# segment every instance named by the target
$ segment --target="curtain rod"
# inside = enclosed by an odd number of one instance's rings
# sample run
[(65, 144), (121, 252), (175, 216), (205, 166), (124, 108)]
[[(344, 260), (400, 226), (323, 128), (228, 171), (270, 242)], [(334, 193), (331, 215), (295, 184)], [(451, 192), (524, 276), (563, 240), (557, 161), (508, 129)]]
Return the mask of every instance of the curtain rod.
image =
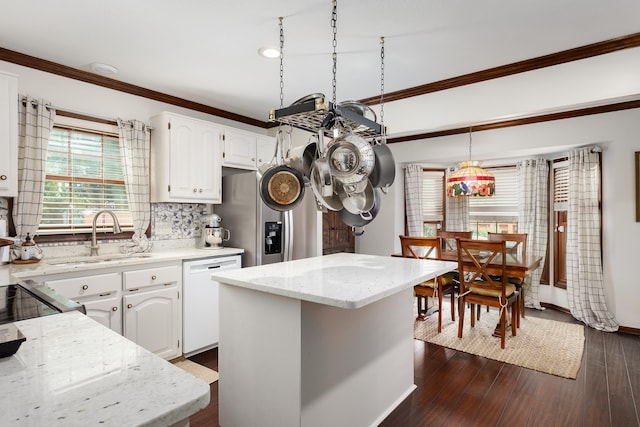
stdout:
[[(114, 119), (115, 118), (87, 114), (85, 113), (62, 108), (56, 106), (51, 104), (48, 104), (44, 106), (48, 109), (52, 108), (56, 110), (60, 115), (82, 119), (89, 120), (95, 119), (100, 120), (104, 122), (109, 122), (106, 124), (113, 124), (117, 125), (118, 118)], [(30, 101), (33, 107), (38, 106), (38, 100), (33, 99)], [(18, 101), (25, 105), (28, 99), (23, 97)], [(121, 120), (127, 124), (132, 125), (134, 121), (128, 120)], [(149, 125), (145, 123), (145, 128), (151, 130), (154, 128)]]

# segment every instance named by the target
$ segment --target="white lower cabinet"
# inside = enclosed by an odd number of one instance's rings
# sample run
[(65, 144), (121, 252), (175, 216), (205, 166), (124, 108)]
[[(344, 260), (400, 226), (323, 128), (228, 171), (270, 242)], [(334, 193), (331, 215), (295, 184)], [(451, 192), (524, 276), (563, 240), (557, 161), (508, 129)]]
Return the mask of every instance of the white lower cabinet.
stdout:
[(117, 294), (111, 295), (97, 299), (91, 299), (83, 302), (78, 301), (85, 305), (86, 314), (93, 319), (107, 327), (121, 334), (122, 334), (122, 299), (119, 291)]
[(88, 316), (161, 357), (170, 359), (182, 356), (182, 303), (181, 299), (182, 283), (182, 270), (181, 261), (133, 267), (123, 267), (78, 273), (64, 273), (41, 277), (30, 277), (29, 279), (45, 284), (56, 292), (64, 296), (84, 305)]
[(122, 281), (121, 274), (113, 272), (113, 273), (100, 274), (85, 276), (62, 278), (58, 275), (44, 281), (44, 284), (60, 294), (79, 303), (84, 305), (88, 316), (122, 335)]
[(180, 295), (182, 284), (182, 270), (181, 263), (176, 265), (158, 265), (146, 268), (123, 272), (123, 278), (124, 336), (152, 352), (166, 359), (174, 358), (182, 355), (181, 335), (182, 331), (182, 305), (180, 299)]
[(178, 325), (182, 324), (180, 320), (178, 292), (175, 287), (165, 288), (148, 291), (138, 291), (125, 295), (123, 300), (125, 309), (124, 322), (124, 336), (157, 355), (166, 359), (174, 358), (181, 355), (180, 332)]

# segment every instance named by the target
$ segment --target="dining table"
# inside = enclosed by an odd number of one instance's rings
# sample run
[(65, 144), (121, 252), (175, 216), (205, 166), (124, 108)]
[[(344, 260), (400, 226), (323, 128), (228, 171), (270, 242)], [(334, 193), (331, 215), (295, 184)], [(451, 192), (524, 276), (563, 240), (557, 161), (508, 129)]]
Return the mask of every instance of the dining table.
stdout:
[[(533, 271), (540, 267), (543, 258), (538, 256), (528, 255), (524, 255), (518, 253), (506, 252), (506, 273), (507, 277), (525, 278), (530, 276)], [(498, 255), (491, 260), (491, 264), (487, 267), (487, 271), (491, 274), (502, 275), (502, 255)], [(449, 250), (447, 251), (442, 251), (440, 259), (444, 261), (449, 261), (458, 262), (458, 252)], [(438, 310), (438, 305), (433, 305), (427, 309), (425, 315), (429, 316)], [(402, 253), (394, 253), (390, 256), (398, 257), (402, 257)], [(494, 336), (499, 336), (499, 329), (497, 326)]]
[[(522, 256), (518, 254), (506, 252), (506, 275), (509, 277), (525, 278), (531, 274), (535, 269), (539, 268), (543, 258), (531, 255)], [(502, 260), (501, 255), (497, 255), (492, 261), (489, 266), (489, 273), (501, 274), (501, 266)], [(441, 260), (458, 262), (458, 256), (457, 251), (442, 251), (441, 256)]]
[[(539, 268), (542, 261), (542, 257), (528, 255), (524, 257), (520, 255), (511, 253), (506, 253), (506, 275), (509, 277), (513, 277), (524, 278), (530, 275), (535, 269)], [(489, 271), (491, 273), (501, 274), (501, 265), (502, 259), (500, 255), (498, 255), (492, 260)], [(442, 251), (440, 260), (458, 262), (458, 256), (457, 251)], [(394, 253), (390, 256), (398, 257), (402, 257), (402, 253)]]

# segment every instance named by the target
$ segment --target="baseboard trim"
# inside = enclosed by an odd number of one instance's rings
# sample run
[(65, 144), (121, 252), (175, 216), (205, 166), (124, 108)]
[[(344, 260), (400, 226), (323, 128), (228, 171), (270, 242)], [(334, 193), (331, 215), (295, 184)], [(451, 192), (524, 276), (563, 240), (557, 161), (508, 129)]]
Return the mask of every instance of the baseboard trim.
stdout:
[[(569, 314), (570, 314), (570, 310), (566, 308), (550, 303), (545, 302), (541, 302), (541, 306), (543, 307), (552, 309)], [(640, 328), (636, 328), (624, 326), (619, 326), (618, 332), (636, 335), (640, 335)]]

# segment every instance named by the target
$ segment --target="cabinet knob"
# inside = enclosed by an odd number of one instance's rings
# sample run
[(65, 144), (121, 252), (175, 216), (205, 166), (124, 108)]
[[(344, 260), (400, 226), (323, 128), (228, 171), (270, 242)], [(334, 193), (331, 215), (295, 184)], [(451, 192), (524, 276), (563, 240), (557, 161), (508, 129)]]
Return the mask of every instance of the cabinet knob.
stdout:
[(88, 289), (88, 285), (83, 285), (82, 288), (83, 290), (87, 290)]
[(253, 163), (255, 160), (255, 158), (250, 159), (252, 160)]
[(199, 190), (196, 188), (194, 188), (193, 191), (195, 193)]
[(112, 307), (112, 311), (114, 311), (114, 312), (118, 310), (118, 307)]
[(155, 281), (157, 278), (157, 276), (156, 275), (152, 275), (151, 278), (151, 279)]
[(0, 180), (6, 180), (7, 178), (7, 176), (5, 175), (0, 175)]
[(128, 308), (132, 308), (132, 304), (128, 304), (127, 307)]
[(203, 191), (202, 187), (201, 189), (200, 187), (199, 192), (202, 193)]

